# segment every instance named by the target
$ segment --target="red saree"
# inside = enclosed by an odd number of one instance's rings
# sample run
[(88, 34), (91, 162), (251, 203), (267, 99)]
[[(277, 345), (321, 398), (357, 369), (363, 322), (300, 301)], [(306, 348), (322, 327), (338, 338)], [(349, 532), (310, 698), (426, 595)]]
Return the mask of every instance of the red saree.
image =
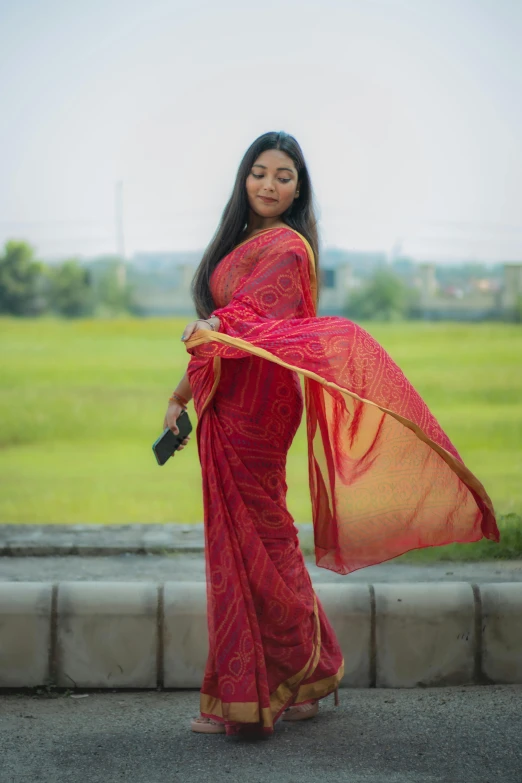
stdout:
[(202, 467), (206, 541), (209, 641), (209, 655), (201, 695), (201, 714), (226, 722), (228, 734), (248, 725), (269, 733), (285, 706), (330, 694), (342, 677), (343, 663), (339, 645), (314, 593), (298, 545), (296, 528), (286, 506), (285, 461), (304, 409), (298, 373), (304, 377), (310, 482), (317, 565), (344, 573), (387, 560), (414, 548), (499, 537), (492, 504), (482, 485), (467, 468), (423, 401), (385, 351), (364, 329), (342, 317), (316, 317), (316, 285), (313, 253), (305, 238), (289, 227), (261, 231), (223, 258), (211, 277), (211, 288), (221, 325), (219, 332), (199, 330), (185, 343), (190, 356), (188, 372), (198, 419), (197, 442)]

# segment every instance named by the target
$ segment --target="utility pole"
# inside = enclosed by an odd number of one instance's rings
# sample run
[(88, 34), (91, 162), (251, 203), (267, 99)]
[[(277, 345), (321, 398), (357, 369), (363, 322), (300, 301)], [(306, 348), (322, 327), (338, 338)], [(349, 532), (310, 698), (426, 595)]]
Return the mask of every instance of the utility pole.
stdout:
[(392, 266), (393, 262), (399, 257), (402, 251), (403, 239), (398, 237), (397, 237), (388, 255), (388, 266)]
[(123, 217), (123, 181), (117, 181), (115, 191), (115, 225), (117, 253), (120, 260), (117, 269), (117, 278), (119, 287), (122, 289), (126, 286), (126, 275), (125, 252)]

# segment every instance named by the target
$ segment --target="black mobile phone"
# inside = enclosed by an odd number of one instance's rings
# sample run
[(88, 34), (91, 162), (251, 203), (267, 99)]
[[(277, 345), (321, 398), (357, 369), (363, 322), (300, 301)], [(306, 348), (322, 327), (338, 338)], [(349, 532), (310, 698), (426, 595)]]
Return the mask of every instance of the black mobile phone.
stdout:
[(162, 433), (152, 446), (158, 465), (164, 465), (167, 461), (175, 452), (184, 439), (189, 435), (192, 430), (192, 426), (187, 412), (183, 411), (177, 419), (176, 423), (179, 430), (179, 435), (177, 435), (168, 428)]

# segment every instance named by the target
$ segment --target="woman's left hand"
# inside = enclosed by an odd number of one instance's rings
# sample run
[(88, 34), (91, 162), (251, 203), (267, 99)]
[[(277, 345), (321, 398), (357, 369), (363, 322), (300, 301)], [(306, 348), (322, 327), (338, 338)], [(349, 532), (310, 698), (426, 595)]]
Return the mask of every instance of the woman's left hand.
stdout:
[(183, 332), (181, 339), (183, 342), (189, 339), (195, 331), (200, 330), (212, 330), (212, 327), (206, 321), (202, 320), (198, 320), (190, 323), (186, 326)]

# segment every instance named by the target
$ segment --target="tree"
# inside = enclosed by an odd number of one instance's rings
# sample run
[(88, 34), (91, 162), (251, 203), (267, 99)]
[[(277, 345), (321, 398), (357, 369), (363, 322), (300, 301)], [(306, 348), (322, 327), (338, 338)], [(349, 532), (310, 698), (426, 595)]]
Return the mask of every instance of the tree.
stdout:
[(4, 251), (0, 256), (0, 313), (9, 314), (19, 316), (40, 314), (46, 307), (44, 292), (44, 268), (42, 264), (34, 259), (34, 250), (27, 242), (16, 240), (10, 240), (6, 242)]
[(364, 287), (350, 295), (348, 299), (346, 310), (348, 316), (364, 320), (383, 320), (387, 321), (398, 320), (408, 315), (415, 302), (416, 292), (408, 288), (396, 274), (389, 270), (380, 268), (376, 271)]
[(76, 259), (70, 259), (58, 266), (50, 269), (48, 273), (49, 285), (49, 300), (51, 308), (61, 315), (68, 317), (80, 317), (90, 314), (93, 309), (93, 295), (89, 271), (82, 267)]
[(112, 316), (127, 313), (135, 313), (136, 309), (133, 299), (133, 287), (121, 279), (120, 275), (123, 262), (116, 256), (102, 256), (90, 264), (89, 269), (92, 276), (96, 312), (97, 316)]

